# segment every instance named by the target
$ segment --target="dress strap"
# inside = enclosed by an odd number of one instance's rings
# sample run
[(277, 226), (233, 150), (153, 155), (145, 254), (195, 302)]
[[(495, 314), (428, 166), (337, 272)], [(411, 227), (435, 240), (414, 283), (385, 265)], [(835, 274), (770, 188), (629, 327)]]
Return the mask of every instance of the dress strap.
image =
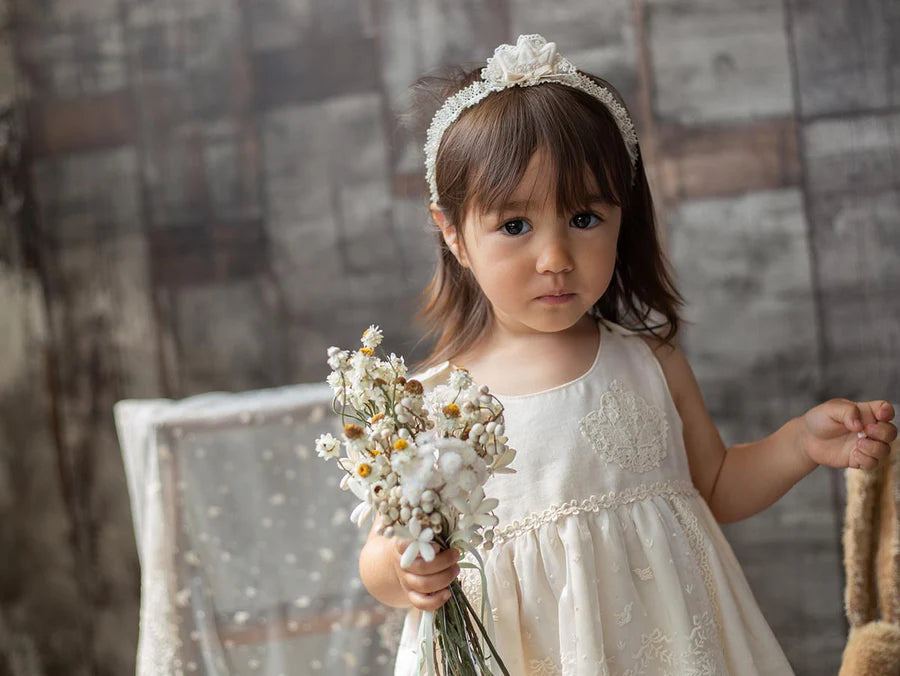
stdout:
[(409, 378), (417, 380), (424, 383), (428, 380), (436, 376), (446, 369), (450, 366), (449, 360), (447, 360), (420, 372), (409, 376)]

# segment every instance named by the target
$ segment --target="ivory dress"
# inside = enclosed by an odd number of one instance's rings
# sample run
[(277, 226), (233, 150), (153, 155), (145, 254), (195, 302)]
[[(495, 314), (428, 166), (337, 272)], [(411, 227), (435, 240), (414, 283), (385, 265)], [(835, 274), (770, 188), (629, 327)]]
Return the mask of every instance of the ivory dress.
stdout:
[[(794, 674), (761, 611), (735, 556), (703, 498), (691, 483), (681, 423), (660, 365), (650, 348), (635, 332), (601, 318), (599, 348), (591, 368), (577, 379), (537, 393), (518, 396), (497, 396), (503, 405), (509, 445), (517, 450), (514, 474), (493, 476), (484, 488), (488, 496), (499, 498), (495, 546), (483, 554), (498, 650), (511, 675), (595, 675), (634, 676), (642, 674), (758, 676)], [(420, 612), (411, 608), (406, 617), (395, 668), (396, 675), (416, 674), (416, 641)], [(427, 390), (447, 380), (449, 361), (417, 375)], [(464, 568), (460, 579), (475, 608), (480, 607), (480, 580)]]

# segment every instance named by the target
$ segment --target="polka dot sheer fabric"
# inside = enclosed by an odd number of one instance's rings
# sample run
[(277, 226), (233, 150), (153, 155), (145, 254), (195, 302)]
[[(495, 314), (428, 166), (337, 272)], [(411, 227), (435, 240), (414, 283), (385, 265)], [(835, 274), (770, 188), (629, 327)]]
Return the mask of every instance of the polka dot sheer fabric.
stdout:
[(125, 400), (115, 406), (115, 417), (125, 464), (141, 566), (141, 604), (137, 676), (164, 674), (241, 674), (274, 676), (299, 674), (391, 674), (404, 611), (386, 608), (373, 599), (361, 584), (357, 567), (358, 553), (368, 533), (349, 522), (349, 515), (355, 501), (351, 494), (338, 490), (334, 470), (315, 456), (314, 439), (323, 432), (337, 432), (339, 422), (330, 409), (331, 388), (316, 384), (240, 393), (213, 393), (180, 400)]

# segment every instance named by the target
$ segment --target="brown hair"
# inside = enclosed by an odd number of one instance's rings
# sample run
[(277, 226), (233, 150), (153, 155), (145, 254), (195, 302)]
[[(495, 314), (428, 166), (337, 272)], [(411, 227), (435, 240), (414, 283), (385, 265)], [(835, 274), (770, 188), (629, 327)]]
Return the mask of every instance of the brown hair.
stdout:
[[(675, 287), (658, 237), (652, 199), (640, 155), (632, 184), (630, 158), (614, 118), (604, 104), (585, 92), (555, 82), (535, 86), (512, 87), (493, 93), (465, 111), (445, 130), (435, 160), (435, 178), (442, 211), (449, 222), (460, 226), (470, 209), (488, 210), (508, 200), (517, 187), (535, 151), (546, 148), (556, 176), (556, 202), (560, 212), (573, 212), (588, 203), (584, 167), (589, 167), (605, 200), (623, 208), (614, 275), (609, 286), (591, 312), (640, 332), (669, 327), (661, 339), (670, 344), (683, 321), (677, 309), (685, 303)], [(419, 370), (453, 358), (474, 344), (489, 325), (491, 308), (470, 270), (461, 266), (443, 239), (440, 229), (431, 221), (439, 252), (434, 276), (420, 296), (421, 309), (415, 318), (424, 324), (424, 338), (438, 336), (430, 354), (417, 366)], [(411, 87), (411, 105), (404, 117), (423, 133), (437, 107), (448, 97), (480, 77), (480, 66), (470, 70), (460, 64), (418, 79)], [(595, 75), (583, 74), (610, 90), (624, 107), (621, 95), (608, 83)], [(666, 320), (650, 327), (646, 322), (653, 310)], [(458, 238), (462, 239), (462, 228), (457, 226)]]

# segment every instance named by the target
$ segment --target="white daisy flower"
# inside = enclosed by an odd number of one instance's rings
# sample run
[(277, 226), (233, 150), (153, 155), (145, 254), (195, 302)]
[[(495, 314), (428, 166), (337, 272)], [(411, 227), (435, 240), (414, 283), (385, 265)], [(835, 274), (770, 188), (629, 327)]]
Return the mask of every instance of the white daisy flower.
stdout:
[[(372, 504), (369, 501), (369, 495), (368, 486), (358, 479), (349, 477), (345, 474), (346, 486), (356, 497), (362, 501), (353, 511), (350, 518), (352, 522), (361, 528), (365, 522), (374, 512)], [(342, 487), (344, 487), (344, 482), (342, 479)]]
[(350, 355), (348, 351), (332, 346), (327, 350), (328, 358), (327, 362), (330, 368), (336, 371), (341, 371), (346, 370), (349, 366), (349, 359)]
[(393, 372), (395, 372), (397, 376), (405, 376), (408, 372), (404, 357), (391, 353), (388, 360)]
[(427, 562), (432, 561), (435, 557), (435, 552), (432, 543), (434, 533), (432, 528), (422, 528), (421, 520), (415, 519), (409, 523), (409, 530), (413, 539), (407, 547), (402, 556), (400, 566), (405, 569), (409, 567), (419, 554)]
[(319, 436), (316, 440), (316, 449), (318, 456), (327, 460), (338, 457), (340, 452), (341, 445), (341, 441), (333, 436), (328, 432)]
[(362, 336), (362, 343), (366, 348), (373, 349), (379, 345), (380, 345), (383, 339), (383, 333), (377, 325), (370, 325), (368, 329), (365, 330)]
[(327, 384), (331, 386), (332, 390), (336, 393), (340, 393), (344, 386), (344, 381), (342, 375), (340, 371), (332, 371), (326, 378)]
[(459, 390), (467, 388), (473, 383), (469, 374), (465, 369), (461, 369), (455, 366), (449, 378), (449, 383), (450, 387)]
[(464, 528), (475, 525), (485, 527), (492, 527), (497, 525), (499, 519), (490, 512), (498, 506), (499, 502), (496, 498), (486, 498), (482, 486), (477, 486), (471, 493), (467, 499), (459, 498), (454, 499), (453, 504), (460, 512), (459, 527)]

